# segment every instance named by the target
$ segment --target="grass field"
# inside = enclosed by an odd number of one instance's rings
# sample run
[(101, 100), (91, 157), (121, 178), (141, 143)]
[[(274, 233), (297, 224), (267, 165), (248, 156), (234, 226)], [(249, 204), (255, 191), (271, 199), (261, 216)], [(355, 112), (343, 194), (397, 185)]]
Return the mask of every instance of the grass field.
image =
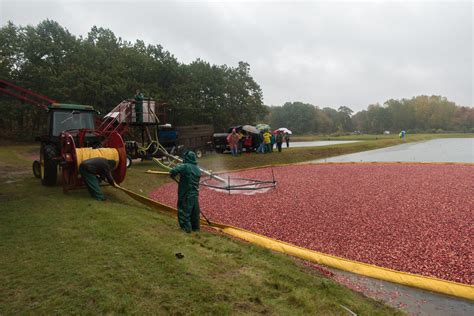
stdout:
[[(178, 230), (176, 219), (152, 212), (110, 187), (103, 188), (109, 201), (95, 202), (84, 189), (64, 194), (60, 187), (44, 187), (32, 176), (31, 163), (38, 150), (38, 145), (2, 145), (0, 149), (0, 281), (0, 314), (47, 314), (56, 313), (93, 314), (102, 313), (173, 314), (304, 314), (347, 315), (342, 305), (361, 315), (391, 315), (399, 312), (351, 291), (323, 277), (297, 260), (223, 236), (204, 231), (199, 234), (184, 234)], [(360, 143), (301, 149), (296, 148), (268, 155), (245, 154), (237, 158), (226, 155), (211, 154), (199, 161), (202, 166), (216, 170), (236, 169), (261, 165), (301, 162), (325, 157), (394, 145), (401, 142), (396, 136), (380, 137), (371, 140), (359, 135)], [(122, 185), (144, 195), (168, 179), (154, 175), (145, 174), (144, 170), (156, 168), (152, 162), (134, 163)], [(406, 141), (431, 139), (441, 135), (411, 135)], [(184, 259), (177, 259), (175, 253), (183, 253)]]
[[(348, 315), (342, 305), (361, 315), (389, 315), (401, 313), (367, 298), (321, 276), (298, 260), (223, 236), (204, 231), (198, 234), (185, 234), (178, 230), (175, 218), (151, 212), (111, 187), (103, 188), (109, 201), (95, 202), (84, 189), (64, 194), (60, 187), (44, 187), (31, 174), (31, 156), (37, 152), (37, 146), (1, 146), (0, 151), (0, 255), (0, 314), (94, 314), (101, 313), (174, 314), (305, 314)], [(147, 169), (155, 167), (151, 162), (136, 163), (129, 171), (123, 186), (145, 194), (166, 179), (143, 173)], [(229, 155), (211, 155), (202, 161), (209, 165), (225, 156), (231, 166), (238, 167)], [(185, 258), (177, 259), (175, 253), (182, 253)]]

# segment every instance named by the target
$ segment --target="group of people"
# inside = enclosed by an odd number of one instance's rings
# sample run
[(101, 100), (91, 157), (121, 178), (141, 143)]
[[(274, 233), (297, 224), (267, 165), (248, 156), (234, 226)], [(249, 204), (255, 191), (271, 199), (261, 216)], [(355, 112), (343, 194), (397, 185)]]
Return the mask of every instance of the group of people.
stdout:
[(242, 152), (244, 148), (247, 150), (255, 150), (257, 154), (260, 153), (264, 154), (273, 152), (275, 144), (279, 152), (283, 151), (282, 150), (282, 145), (285, 140), (287, 148), (289, 148), (290, 139), (290, 135), (282, 131), (276, 130), (275, 133), (272, 133), (268, 130), (261, 131), (258, 135), (253, 136), (249, 133), (245, 134), (241, 131), (237, 132), (237, 129), (232, 129), (231, 133), (228, 134), (227, 139), (232, 155), (236, 156)]

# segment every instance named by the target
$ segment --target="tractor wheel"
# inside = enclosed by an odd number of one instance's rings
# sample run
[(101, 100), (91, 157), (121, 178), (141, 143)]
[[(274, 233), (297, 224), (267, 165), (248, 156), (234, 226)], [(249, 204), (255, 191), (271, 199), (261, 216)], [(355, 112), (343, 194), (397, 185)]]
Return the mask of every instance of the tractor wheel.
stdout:
[(204, 153), (205, 152), (201, 149), (196, 149), (195, 152), (197, 158), (199, 159), (203, 157)]
[(130, 168), (132, 165), (132, 158), (128, 155), (127, 154), (126, 161), (126, 168)]
[(34, 176), (37, 178), (41, 178), (41, 163), (37, 160), (36, 159), (33, 163), (32, 167)]
[(53, 159), (56, 155), (56, 151), (53, 145), (43, 145), (40, 152), (41, 179), (41, 183), (46, 186), (52, 186), (56, 185), (57, 177), (57, 173), (58, 169), (57, 164)]

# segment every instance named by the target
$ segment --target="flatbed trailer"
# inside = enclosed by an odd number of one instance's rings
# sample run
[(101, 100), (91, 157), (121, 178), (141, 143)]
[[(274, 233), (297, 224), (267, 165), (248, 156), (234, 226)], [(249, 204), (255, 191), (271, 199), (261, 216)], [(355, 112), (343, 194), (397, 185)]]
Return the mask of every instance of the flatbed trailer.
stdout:
[(212, 125), (192, 125), (190, 126), (179, 126), (175, 128), (177, 135), (177, 139), (176, 143), (178, 148), (183, 148), (180, 150), (191, 150), (195, 152), (197, 157), (200, 158), (207, 152), (213, 151), (213, 135), (214, 129)]

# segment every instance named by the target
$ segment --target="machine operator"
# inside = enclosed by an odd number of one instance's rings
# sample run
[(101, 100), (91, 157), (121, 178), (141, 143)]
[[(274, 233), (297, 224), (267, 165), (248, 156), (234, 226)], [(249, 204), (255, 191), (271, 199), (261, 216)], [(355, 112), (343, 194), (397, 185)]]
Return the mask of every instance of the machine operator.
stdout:
[[(178, 182), (178, 221), (180, 228), (188, 233), (192, 231), (199, 231), (200, 227), (199, 187), (201, 172), (197, 164), (196, 154), (192, 151), (189, 151), (184, 154), (183, 163), (178, 165), (170, 171), (170, 176)], [(179, 182), (175, 177), (179, 175), (180, 177)]]
[(96, 157), (98, 158), (91, 158), (84, 161), (80, 164), (79, 170), (82, 177), (91, 196), (97, 200), (104, 201), (105, 197), (100, 187), (100, 183), (99, 178), (107, 181), (110, 185), (115, 186), (114, 178), (113, 180), (111, 173), (114, 169), (116, 162), (113, 160), (108, 160), (104, 158)]

